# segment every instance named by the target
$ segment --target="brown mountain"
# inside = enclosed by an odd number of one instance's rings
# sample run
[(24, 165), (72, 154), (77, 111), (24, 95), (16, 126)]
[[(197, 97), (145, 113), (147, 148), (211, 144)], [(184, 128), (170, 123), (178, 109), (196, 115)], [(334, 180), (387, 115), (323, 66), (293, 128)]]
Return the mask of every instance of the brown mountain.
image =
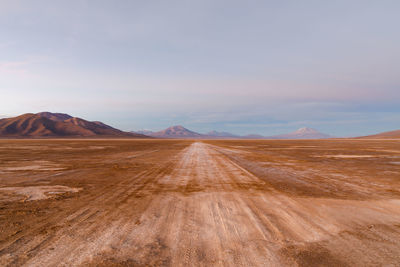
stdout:
[(157, 132), (153, 132), (149, 133), (150, 136), (158, 138), (178, 138), (189, 139), (193, 138), (194, 139), (205, 138), (206, 136), (189, 130), (183, 127), (184, 126), (177, 125), (179, 126), (173, 126), (161, 131)]
[(395, 131), (390, 131), (368, 136), (359, 137), (357, 138), (368, 139), (400, 139), (400, 130), (393, 130)]
[(63, 121), (71, 118), (73, 117), (67, 114), (61, 113), (42, 112), (39, 113), (35, 114), (46, 118), (47, 118), (51, 120), (58, 121)]
[(33, 138), (38, 137), (127, 137), (146, 138), (147, 136), (132, 133), (124, 132), (107, 125), (100, 122), (93, 122), (78, 118), (73, 117), (67, 114), (44, 112), (35, 114), (29, 113), (11, 118), (0, 119), (0, 137), (29, 137)]

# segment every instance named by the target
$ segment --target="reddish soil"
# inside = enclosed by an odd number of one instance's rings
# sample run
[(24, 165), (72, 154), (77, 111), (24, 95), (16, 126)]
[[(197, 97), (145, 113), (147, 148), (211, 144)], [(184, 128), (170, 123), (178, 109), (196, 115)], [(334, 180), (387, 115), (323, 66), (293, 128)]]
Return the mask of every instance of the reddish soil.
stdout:
[(0, 266), (198, 266), (396, 266), (400, 265), (400, 142), (392, 140), (230, 140), (202, 141), (180, 140), (0, 140)]

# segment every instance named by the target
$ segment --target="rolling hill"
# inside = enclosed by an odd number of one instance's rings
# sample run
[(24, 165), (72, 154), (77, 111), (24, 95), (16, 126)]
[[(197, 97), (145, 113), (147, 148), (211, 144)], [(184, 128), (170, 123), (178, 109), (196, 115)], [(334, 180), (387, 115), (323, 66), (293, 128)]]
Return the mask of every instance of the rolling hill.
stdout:
[(215, 131), (211, 131), (205, 134), (205, 135), (210, 137), (213, 138), (213, 137), (218, 138), (240, 138), (240, 136), (232, 134), (228, 132), (220, 132), (213, 130)]
[(36, 113), (37, 114), (30, 113), (24, 114), (16, 117), (0, 119), (0, 137), (12, 138), (13, 137), (37, 138), (50, 137), (119, 137), (146, 138), (147, 136), (139, 134), (124, 132), (107, 125), (100, 122), (93, 122), (71, 116), (67, 114), (46, 112)]
[(358, 137), (356, 138), (365, 139), (400, 139), (400, 130), (395, 130), (393, 131), (383, 132), (378, 134), (366, 136)]

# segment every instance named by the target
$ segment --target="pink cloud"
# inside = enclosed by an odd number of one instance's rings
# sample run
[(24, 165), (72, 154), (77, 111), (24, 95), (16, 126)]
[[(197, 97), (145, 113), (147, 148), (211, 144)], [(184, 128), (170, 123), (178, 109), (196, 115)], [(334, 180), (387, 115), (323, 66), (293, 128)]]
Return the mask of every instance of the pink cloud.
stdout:
[(28, 74), (27, 64), (28, 66), (29, 62), (27, 61), (7, 61), (5, 62), (0, 62), (0, 74), (9, 74), (20, 75), (24, 75)]

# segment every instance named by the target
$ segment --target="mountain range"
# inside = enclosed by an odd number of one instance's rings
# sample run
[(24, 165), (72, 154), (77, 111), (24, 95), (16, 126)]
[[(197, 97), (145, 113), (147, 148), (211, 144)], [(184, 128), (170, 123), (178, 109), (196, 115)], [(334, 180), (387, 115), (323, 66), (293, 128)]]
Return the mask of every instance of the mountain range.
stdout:
[[(90, 121), (75, 117), (62, 113), (41, 112), (39, 113), (27, 113), (16, 117), (0, 119), (0, 138), (30, 138), (61, 137), (81, 137), (94, 138), (98, 137), (111, 138), (169, 138), (192, 139), (319, 139), (332, 138), (334, 137), (311, 128), (305, 127), (299, 129), (291, 133), (271, 136), (264, 136), (257, 134), (252, 134), (241, 136), (227, 132), (211, 131), (204, 134), (191, 131), (180, 125), (170, 127), (161, 131), (156, 132), (145, 130), (133, 132), (127, 132), (116, 129), (99, 121)], [(373, 135), (358, 137), (356, 138), (371, 139), (400, 139), (400, 130), (397, 130)]]
[(178, 125), (179, 126), (172, 126), (168, 128), (161, 131), (155, 132), (145, 130), (134, 132), (137, 133), (142, 134), (157, 138), (171, 138), (194, 139), (317, 139), (332, 138), (332, 136), (322, 133), (314, 129), (305, 127), (291, 133), (287, 134), (278, 135), (272, 136), (264, 136), (256, 134), (244, 135), (246, 136), (235, 135), (228, 132), (223, 132), (213, 131), (203, 134), (192, 131), (187, 129), (182, 126)]
[(15, 137), (19, 138), (24, 137), (36, 138), (51, 137), (116, 137), (139, 138), (148, 138), (148, 136), (122, 131), (114, 128), (98, 121), (89, 121), (66, 114), (60, 113), (41, 112), (36, 114), (32, 113), (24, 114), (16, 117), (0, 119), (0, 137), (5, 137), (10, 138)]
[(189, 138), (190, 139), (194, 138), (195, 139), (204, 137), (204, 135), (195, 132), (187, 129), (180, 125), (176, 125), (178, 126), (172, 126), (163, 130), (157, 132), (147, 131), (139, 131), (135, 133), (137, 133), (144, 134), (152, 137), (159, 138), (180, 138), (185, 139)]

